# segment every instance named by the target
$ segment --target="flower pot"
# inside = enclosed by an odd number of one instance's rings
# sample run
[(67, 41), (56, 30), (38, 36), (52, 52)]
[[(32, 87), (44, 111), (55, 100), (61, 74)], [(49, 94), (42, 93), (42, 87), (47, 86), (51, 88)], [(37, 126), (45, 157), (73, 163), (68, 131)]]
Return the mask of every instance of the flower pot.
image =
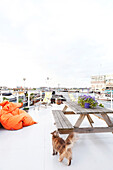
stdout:
[(90, 104), (89, 103), (85, 103), (84, 106), (86, 108), (90, 108)]
[(56, 102), (59, 106), (62, 102), (61, 99), (57, 99)]

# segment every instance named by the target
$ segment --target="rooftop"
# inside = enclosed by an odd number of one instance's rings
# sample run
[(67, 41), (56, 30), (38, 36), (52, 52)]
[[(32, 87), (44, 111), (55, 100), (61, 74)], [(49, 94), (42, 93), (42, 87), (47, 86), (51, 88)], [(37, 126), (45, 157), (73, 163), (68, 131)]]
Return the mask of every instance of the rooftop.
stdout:
[[(113, 170), (113, 134), (109, 133), (79, 134), (79, 140), (75, 144), (72, 150), (73, 156), (72, 163), (70, 167), (67, 166), (67, 161), (65, 158), (61, 164), (58, 160), (58, 155), (53, 157), (52, 152), (52, 142), (50, 133), (56, 129), (52, 113), (52, 110), (57, 109), (62, 109), (65, 105), (59, 105), (53, 104), (53, 107), (48, 106), (48, 108), (41, 107), (39, 111), (36, 107), (30, 109), (29, 113), (35, 121), (39, 123), (31, 126), (25, 127), (23, 129), (15, 131), (11, 131), (1, 128), (0, 131), (0, 170), (38, 170), (36, 169), (43, 170), (64, 170), (68, 169), (73, 170), (96, 170), (101, 170), (99, 169), (108, 170)], [(92, 115), (91, 116), (95, 122), (95, 126), (99, 126), (100, 122), (106, 126), (106, 125), (103, 121)], [(78, 116), (72, 115), (67, 116), (73, 125)], [(85, 119), (81, 126), (89, 126), (87, 119)], [(60, 135), (65, 139), (67, 135)]]

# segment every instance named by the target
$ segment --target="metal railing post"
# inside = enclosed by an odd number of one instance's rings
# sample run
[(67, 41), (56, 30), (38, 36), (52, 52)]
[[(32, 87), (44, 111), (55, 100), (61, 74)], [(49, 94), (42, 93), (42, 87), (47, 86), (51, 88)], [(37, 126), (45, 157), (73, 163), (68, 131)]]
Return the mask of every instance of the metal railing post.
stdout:
[(30, 92), (28, 90), (28, 108), (30, 105)]
[(17, 93), (17, 104), (18, 102), (18, 91)]
[(2, 92), (1, 94), (1, 103), (3, 101)]
[(111, 110), (112, 108), (112, 88), (111, 90)]

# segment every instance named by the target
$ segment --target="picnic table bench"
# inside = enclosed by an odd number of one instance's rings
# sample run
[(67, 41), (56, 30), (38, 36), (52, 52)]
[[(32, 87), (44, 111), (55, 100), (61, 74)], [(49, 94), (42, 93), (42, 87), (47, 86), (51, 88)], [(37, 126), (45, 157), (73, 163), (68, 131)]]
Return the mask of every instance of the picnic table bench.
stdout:
[[(98, 107), (93, 109), (89, 109), (83, 108), (75, 102), (71, 102), (73, 101), (69, 102), (65, 102), (64, 101), (65, 105), (62, 111), (60, 110), (53, 110), (52, 112), (54, 117), (55, 123), (59, 132), (62, 134), (68, 134), (74, 131), (74, 132), (83, 133), (94, 133), (109, 132), (113, 132), (113, 118), (108, 115), (108, 113), (111, 114), (113, 114), (113, 110), (105, 108)], [(107, 125), (107, 127), (93, 127), (93, 125), (94, 121), (92, 119), (90, 115), (92, 115), (91, 114), (96, 116), (101, 119), (105, 121)], [(75, 115), (79, 114), (79, 117), (77, 121), (76, 120), (74, 127), (71, 123), (67, 118), (65, 115), (67, 114), (75, 114)], [(91, 127), (89, 127), (81, 128), (80, 125), (86, 116), (89, 122)], [(71, 111), (66, 111), (68, 107), (69, 109), (70, 107)]]
[(73, 126), (64, 114), (61, 110), (52, 110), (53, 116), (54, 116), (55, 124), (57, 128), (57, 131), (58, 129), (59, 133), (63, 133), (63, 132), (68, 130), (69, 132), (69, 130), (73, 131), (74, 129), (74, 127)]

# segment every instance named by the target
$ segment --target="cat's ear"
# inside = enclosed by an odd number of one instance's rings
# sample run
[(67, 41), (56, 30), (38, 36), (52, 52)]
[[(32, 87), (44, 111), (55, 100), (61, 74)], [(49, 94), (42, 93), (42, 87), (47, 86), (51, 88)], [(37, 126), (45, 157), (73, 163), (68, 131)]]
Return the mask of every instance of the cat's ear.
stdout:
[(54, 132), (49, 133), (53, 135)]
[(51, 132), (52, 136), (56, 131), (53, 131), (55, 132)]

